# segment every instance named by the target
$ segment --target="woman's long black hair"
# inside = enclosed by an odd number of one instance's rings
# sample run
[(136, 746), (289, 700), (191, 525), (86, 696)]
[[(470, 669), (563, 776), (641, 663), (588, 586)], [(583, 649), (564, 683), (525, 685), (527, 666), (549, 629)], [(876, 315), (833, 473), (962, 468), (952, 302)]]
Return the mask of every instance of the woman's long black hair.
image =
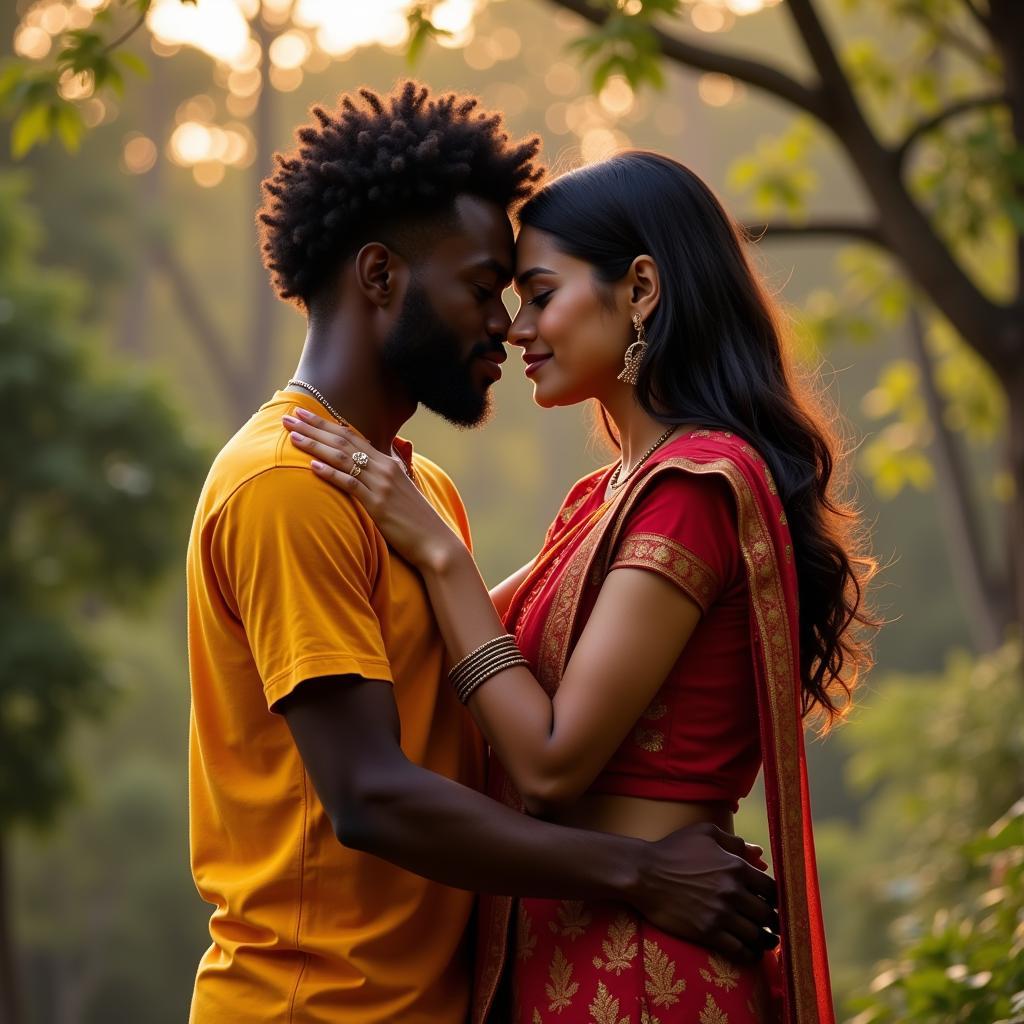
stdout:
[[(824, 715), (826, 728), (845, 712), (859, 672), (869, 667), (872, 655), (860, 627), (877, 625), (864, 606), (864, 587), (876, 569), (874, 560), (862, 553), (857, 511), (837, 495), (838, 446), (829, 417), (796, 380), (783, 343), (780, 313), (749, 263), (743, 235), (702, 180), (674, 159), (650, 152), (628, 151), (558, 178), (536, 193), (519, 211), (520, 223), (550, 234), (561, 251), (592, 264), (598, 287), (623, 279), (637, 255), (648, 254), (657, 264), (661, 286), (659, 303), (645, 326), (648, 345), (639, 370), (636, 397), (643, 409), (660, 422), (724, 429), (744, 438), (764, 457), (775, 479), (791, 531), (799, 585), (800, 657), (804, 715), (818, 708)], [(602, 409), (612, 442), (618, 441)]]

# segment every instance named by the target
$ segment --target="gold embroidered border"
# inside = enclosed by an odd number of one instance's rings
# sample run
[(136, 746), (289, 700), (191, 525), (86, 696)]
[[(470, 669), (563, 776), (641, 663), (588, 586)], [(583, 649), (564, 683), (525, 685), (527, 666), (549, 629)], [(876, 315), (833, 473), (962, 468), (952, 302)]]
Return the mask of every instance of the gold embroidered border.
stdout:
[[(568, 660), (572, 629), (585, 589), (587, 574), (605, 531), (596, 524), (566, 564), (563, 575), (543, 628), (538, 658), (537, 679), (548, 694), (554, 693)], [(611, 507), (605, 504), (594, 515), (603, 514)], [(618, 500), (613, 498), (612, 506)]]
[[(737, 504), (740, 545), (747, 571), (752, 607), (760, 637), (766, 678), (766, 693), (771, 721), (778, 789), (780, 824), (777, 840), (785, 879), (783, 914), (790, 979), (793, 985), (795, 1022), (809, 1024), (818, 1021), (817, 1003), (809, 927), (799, 769), (798, 737), (795, 730), (802, 727), (795, 686), (796, 666), (780, 570), (771, 536), (755, 495), (738, 465), (725, 458), (702, 464), (682, 457), (659, 463), (649, 476), (672, 467), (698, 474), (718, 474), (726, 477)], [(621, 529), (621, 513), (615, 530)]]
[[(790, 979), (794, 988), (794, 1024), (815, 1024), (819, 1020), (810, 938), (804, 852), (797, 730), (802, 727), (795, 685), (796, 665), (781, 575), (770, 533), (757, 500), (740, 467), (726, 457), (703, 463), (679, 456), (660, 462), (612, 501), (606, 522), (593, 529), (572, 559), (545, 623), (538, 674), (546, 688), (556, 686), (569, 660), (573, 624), (589, 575), (601, 576), (628, 515), (652, 478), (665, 471), (679, 469), (699, 475), (718, 474), (727, 479), (737, 504), (739, 541), (747, 572), (752, 607), (760, 637), (778, 785), (780, 826), (777, 841), (785, 884), (783, 915)], [(757, 458), (770, 493), (778, 494), (765, 464)], [(604, 551), (604, 567), (595, 557)]]
[(659, 573), (678, 586), (706, 612), (708, 608), (720, 590), (720, 583), (714, 570), (690, 550), (672, 538), (657, 534), (645, 533), (629, 535), (621, 544), (610, 568), (643, 568)]

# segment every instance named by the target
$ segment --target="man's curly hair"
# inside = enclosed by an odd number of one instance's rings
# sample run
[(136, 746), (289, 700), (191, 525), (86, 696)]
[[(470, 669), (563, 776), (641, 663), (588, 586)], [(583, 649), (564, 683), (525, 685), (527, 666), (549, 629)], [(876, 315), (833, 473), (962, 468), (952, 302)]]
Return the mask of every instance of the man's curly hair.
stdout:
[(264, 203), (257, 215), (263, 258), (280, 298), (298, 302), (306, 309), (346, 259), (370, 239), (388, 242), (401, 236), (404, 226), (422, 225), (431, 218), (452, 217), (456, 197), (468, 193), (511, 209), (530, 195), (544, 170), (533, 163), (541, 143), (536, 137), (513, 144), (503, 130), (501, 114), (478, 111), (478, 99), (449, 93), (432, 99), (426, 87), (406, 80), (385, 96), (362, 88), (356, 97), (344, 94), (334, 115), (317, 106), (311, 109), (317, 123), (297, 129), (298, 147), (286, 156), (277, 152), (275, 172), (263, 181)]

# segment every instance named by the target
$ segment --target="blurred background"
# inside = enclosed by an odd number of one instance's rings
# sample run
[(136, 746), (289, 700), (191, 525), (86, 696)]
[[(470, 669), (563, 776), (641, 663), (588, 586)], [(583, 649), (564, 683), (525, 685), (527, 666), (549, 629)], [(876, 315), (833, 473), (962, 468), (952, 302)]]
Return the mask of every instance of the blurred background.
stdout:
[[(842, 421), (856, 493), (883, 566), (873, 602), (888, 620), (850, 722), (809, 747), (818, 850), (839, 1018), (849, 1021), (1024, 1021), (1024, 682), (1019, 641), (1024, 571), (1024, 245), (1024, 5), (1012, 0), (451, 0), (428, 4), (381, 0), (5, 0), (0, 14), (0, 396), (7, 419), (0, 435), (0, 1008), (11, 1024), (184, 1020), (209, 917), (187, 871), (186, 750), (188, 700), (182, 567), (191, 513), (211, 456), (293, 369), (305, 333), (301, 316), (272, 297), (252, 226), (262, 177), (316, 104), (364, 84), (383, 91), (409, 73), (438, 89), (469, 90), (503, 112), (512, 135), (541, 134), (545, 162), (556, 173), (632, 145), (666, 151), (698, 171), (756, 236), (755, 260), (790, 314), (793, 347)], [(527, 381), (512, 372), (500, 386), (493, 422), (469, 434), (418, 413), (405, 433), (455, 477), (470, 510), (480, 564), (492, 584), (533, 556), (569, 484), (610, 459), (586, 410), (538, 411)], [(749, 839), (766, 836), (757, 793), (738, 822)]]

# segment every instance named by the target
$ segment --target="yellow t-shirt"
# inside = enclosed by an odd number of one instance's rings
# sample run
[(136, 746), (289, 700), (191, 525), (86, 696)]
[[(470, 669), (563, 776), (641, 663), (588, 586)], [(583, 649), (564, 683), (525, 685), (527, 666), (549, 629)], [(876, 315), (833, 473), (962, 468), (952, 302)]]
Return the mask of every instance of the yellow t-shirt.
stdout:
[[(474, 898), (340, 845), (315, 793), (285, 721), (269, 708), (307, 678), (349, 674), (392, 682), (400, 718), (402, 750), (412, 762), (477, 789), (483, 782), (484, 752), (477, 730), (444, 681), (444, 648), (421, 578), (391, 551), (360, 504), (317, 478), (282, 428), (281, 416), (297, 405), (328, 415), (312, 397), (279, 391), (227, 444), (213, 464), (199, 501), (187, 554), (188, 626), (192, 700), (189, 783), (191, 864), (201, 897), (215, 906), (209, 927), (213, 941), (199, 965), (191, 1011), (191, 1024), (253, 1024), (271, 1021), (343, 1024), (461, 1024), (467, 1012), (469, 978), (463, 937)], [(438, 467), (416, 455), (417, 482), (435, 508), (470, 543), (465, 511), (453, 484)]]

